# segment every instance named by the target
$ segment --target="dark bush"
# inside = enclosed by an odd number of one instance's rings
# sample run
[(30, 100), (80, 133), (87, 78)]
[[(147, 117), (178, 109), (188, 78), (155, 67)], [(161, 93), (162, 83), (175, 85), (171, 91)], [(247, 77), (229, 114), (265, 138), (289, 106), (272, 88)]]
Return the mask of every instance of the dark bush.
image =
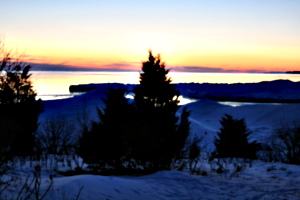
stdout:
[(229, 115), (225, 114), (225, 115), (220, 122), (222, 126), (219, 131), (214, 143), (216, 147), (216, 149), (213, 155), (216, 158), (235, 158), (256, 159), (256, 153), (258, 149), (259, 145), (255, 141), (251, 142), (248, 141), (248, 137), (252, 132), (247, 129), (244, 119), (233, 119), (233, 117)]

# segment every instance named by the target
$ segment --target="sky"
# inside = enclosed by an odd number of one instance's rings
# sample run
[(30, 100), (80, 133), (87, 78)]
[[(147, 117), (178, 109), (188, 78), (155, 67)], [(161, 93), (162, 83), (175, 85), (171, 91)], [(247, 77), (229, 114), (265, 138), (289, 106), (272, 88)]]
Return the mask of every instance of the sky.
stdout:
[(25, 0), (1, 0), (0, 25), (1, 40), (5, 42), (5, 48), (16, 50), (24, 55), (25, 61), (33, 65), (33, 70), (107, 70), (111, 71), (136, 70), (141, 70), (141, 62), (148, 59), (148, 49), (152, 50), (154, 55), (160, 54), (167, 68), (175, 71), (198, 72), (271, 72), (300, 70), (300, 0), (154, 0), (150, 1), (132, 0), (116, 0), (112, 1), (92, 0)]

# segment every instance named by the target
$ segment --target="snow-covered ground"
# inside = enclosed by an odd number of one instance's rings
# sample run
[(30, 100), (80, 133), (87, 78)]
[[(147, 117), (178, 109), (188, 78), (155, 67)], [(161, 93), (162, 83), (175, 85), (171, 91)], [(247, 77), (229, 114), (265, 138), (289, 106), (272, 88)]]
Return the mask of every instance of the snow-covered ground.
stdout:
[[(53, 186), (48, 193), (45, 199), (76, 199), (79, 193), (78, 199), (88, 200), (97, 199), (259, 199), (263, 200), (270, 199), (300, 199), (300, 166), (277, 163), (267, 163), (260, 161), (254, 161), (252, 167), (248, 167), (236, 176), (231, 177), (230, 174), (221, 174), (213, 173), (209, 171), (207, 176), (191, 175), (187, 172), (171, 171), (162, 171), (146, 176), (106, 176), (92, 175), (62, 176), (50, 171), (43, 169), (42, 182), (41, 191), (45, 190), (50, 182), (49, 175), (53, 174), (57, 175), (53, 179)], [(261, 143), (268, 143), (268, 138), (273, 129), (282, 121), (291, 121), (300, 119), (300, 104), (252, 104), (240, 106), (234, 106), (226, 105), (207, 99), (203, 99), (196, 102), (185, 105), (191, 113), (190, 117), (191, 125), (191, 133), (190, 137), (206, 135), (202, 143), (206, 145), (209, 152), (214, 148), (213, 143), (214, 137), (220, 127), (219, 121), (224, 114), (229, 114), (236, 118), (245, 118), (248, 127), (253, 133), (249, 139), (256, 140)], [(40, 116), (40, 122), (51, 116), (64, 115), (70, 119), (74, 120), (86, 113), (90, 114), (90, 119), (97, 120), (96, 107), (103, 108), (103, 103), (100, 98), (104, 98), (108, 86), (103, 86), (78, 96), (69, 99), (46, 101), (44, 111)], [(272, 86), (267, 96), (273, 93)], [(224, 91), (228, 95), (230, 91)], [(300, 98), (294, 94), (294, 98)]]
[[(258, 161), (254, 163), (252, 168), (248, 168), (244, 171), (239, 173), (239, 176), (233, 178), (221, 176), (207, 176), (191, 175), (185, 172), (173, 171), (162, 171), (149, 175), (137, 177), (121, 176), (108, 176), (86, 175), (81, 175), (69, 177), (58, 177), (54, 178), (54, 185), (46, 199), (75, 199), (82, 187), (79, 199), (86, 200), (103, 199), (129, 199), (127, 200), (136, 199), (146, 200), (161, 199), (182, 199), (186, 200), (195, 199), (244, 199), (263, 200), (286, 199), (293, 200), (300, 199), (300, 170), (299, 166), (288, 165), (277, 163), (264, 163)], [(44, 182), (45, 189), (48, 184)]]
[[(58, 175), (53, 177), (53, 184), (44, 199), (55, 200), (73, 200), (77, 199), (86, 200), (105, 200), (109, 199), (114, 200), (135, 199), (145, 200), (161, 199), (159, 200), (170, 199), (194, 200), (199, 199), (242, 199), (265, 200), (284, 200), (282, 199), (295, 200), (300, 199), (300, 166), (277, 163), (266, 163), (259, 161), (254, 161), (253, 166), (246, 169), (235, 176), (231, 176), (231, 174), (218, 174), (208, 172), (208, 176), (190, 175), (189, 173), (180, 171), (160, 171), (151, 175), (139, 176), (111, 176), (89, 175), (64, 176)], [(49, 186), (51, 182), (48, 174), (56, 174), (54, 172), (43, 170), (40, 191), (40, 198)], [(16, 189), (11, 191), (7, 198), (3, 197), (2, 199), (15, 199), (22, 185), (21, 181)], [(9, 198), (13, 194), (15, 198)], [(31, 199), (35, 199), (33, 194)]]

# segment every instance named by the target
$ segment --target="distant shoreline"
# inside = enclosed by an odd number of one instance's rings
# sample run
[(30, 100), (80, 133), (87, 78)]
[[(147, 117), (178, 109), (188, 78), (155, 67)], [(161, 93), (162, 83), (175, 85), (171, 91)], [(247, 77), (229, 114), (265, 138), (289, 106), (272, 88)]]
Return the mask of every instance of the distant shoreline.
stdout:
[[(171, 68), (170, 73), (212, 73), (221, 74), (219, 73), (228, 74), (232, 73), (241, 74), (276, 74), (295, 73), (300, 73), (300, 71), (278, 71), (260, 72), (251, 72), (253, 71), (245, 72), (233, 72), (219, 71), (221, 72), (215, 71), (180, 71), (172, 70)], [(50, 70), (36, 69), (32, 69), (31, 72), (135, 72), (139, 73), (141, 71), (133, 70), (104, 70), (98, 69), (100, 70), (92, 69), (71, 69), (55, 70), (57, 69)]]
[(288, 71), (284, 73), (293, 74), (300, 74), (300, 71)]
[[(194, 99), (210, 99), (216, 101), (228, 101), (241, 102), (264, 103), (300, 103), (300, 82), (294, 82), (287, 80), (277, 80), (273, 81), (265, 81), (257, 83), (241, 83), (225, 84), (203, 83), (179, 83), (175, 84), (177, 89), (183, 97)], [(136, 84), (108, 83), (103, 83), (99, 84), (89, 84), (71, 85), (69, 88), (70, 92), (87, 92), (95, 89), (106, 90), (110, 87), (121, 87), (127, 90), (128, 93), (132, 93), (134, 88)]]

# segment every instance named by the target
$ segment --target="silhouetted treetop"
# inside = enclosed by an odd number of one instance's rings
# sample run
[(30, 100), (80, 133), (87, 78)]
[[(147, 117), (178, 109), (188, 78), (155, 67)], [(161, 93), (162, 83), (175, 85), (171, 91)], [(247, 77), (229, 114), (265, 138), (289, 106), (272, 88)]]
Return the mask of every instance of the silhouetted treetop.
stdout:
[(153, 171), (170, 169), (172, 161), (180, 152), (184, 146), (186, 138), (189, 133), (189, 124), (187, 119), (189, 114), (189, 112), (184, 111), (180, 125), (178, 125), (178, 117), (175, 115), (179, 107), (178, 105), (179, 101), (178, 99), (179, 95), (175, 85), (171, 83), (171, 78), (167, 77), (169, 70), (165, 70), (165, 65), (161, 61), (160, 55), (154, 56), (150, 50), (148, 60), (142, 63), (142, 71), (140, 74), (140, 84), (134, 89), (135, 97), (135, 103), (137, 111), (136, 140), (134, 147), (132, 148), (136, 161), (142, 165), (146, 169)]
[(0, 85), (0, 104), (4, 105), (5, 104), (12, 104), (19, 103), (27, 101), (35, 101), (36, 93), (33, 89), (32, 84), (29, 78), (32, 75), (28, 73), (30, 72), (31, 66), (22, 61), (22, 56), (7, 50), (4, 48), (4, 44), (0, 42), (0, 49), (1, 47), (0, 55)]
[(148, 61), (143, 62), (142, 71), (144, 71), (140, 73), (140, 85), (137, 86), (135, 90), (135, 100), (138, 105), (144, 104), (144, 106), (157, 107), (165, 106), (169, 103), (176, 104), (176, 106), (179, 102), (178, 100), (179, 92), (175, 89), (175, 85), (170, 84), (171, 82), (171, 78), (168, 78), (167, 75), (169, 71), (165, 69), (165, 65), (161, 61), (160, 54), (154, 57), (151, 51), (149, 51), (149, 56)]
[(17, 53), (6, 50), (2, 41), (0, 41), (0, 115), (0, 138), (2, 138), (0, 145), (0, 153), (24, 156), (32, 154), (35, 143), (35, 138), (34, 133), (38, 126), (37, 122), (39, 113), (42, 111), (42, 104), (40, 101), (36, 101), (35, 98), (37, 93), (33, 90), (29, 72), (31, 67), (22, 61), (22, 56)]

